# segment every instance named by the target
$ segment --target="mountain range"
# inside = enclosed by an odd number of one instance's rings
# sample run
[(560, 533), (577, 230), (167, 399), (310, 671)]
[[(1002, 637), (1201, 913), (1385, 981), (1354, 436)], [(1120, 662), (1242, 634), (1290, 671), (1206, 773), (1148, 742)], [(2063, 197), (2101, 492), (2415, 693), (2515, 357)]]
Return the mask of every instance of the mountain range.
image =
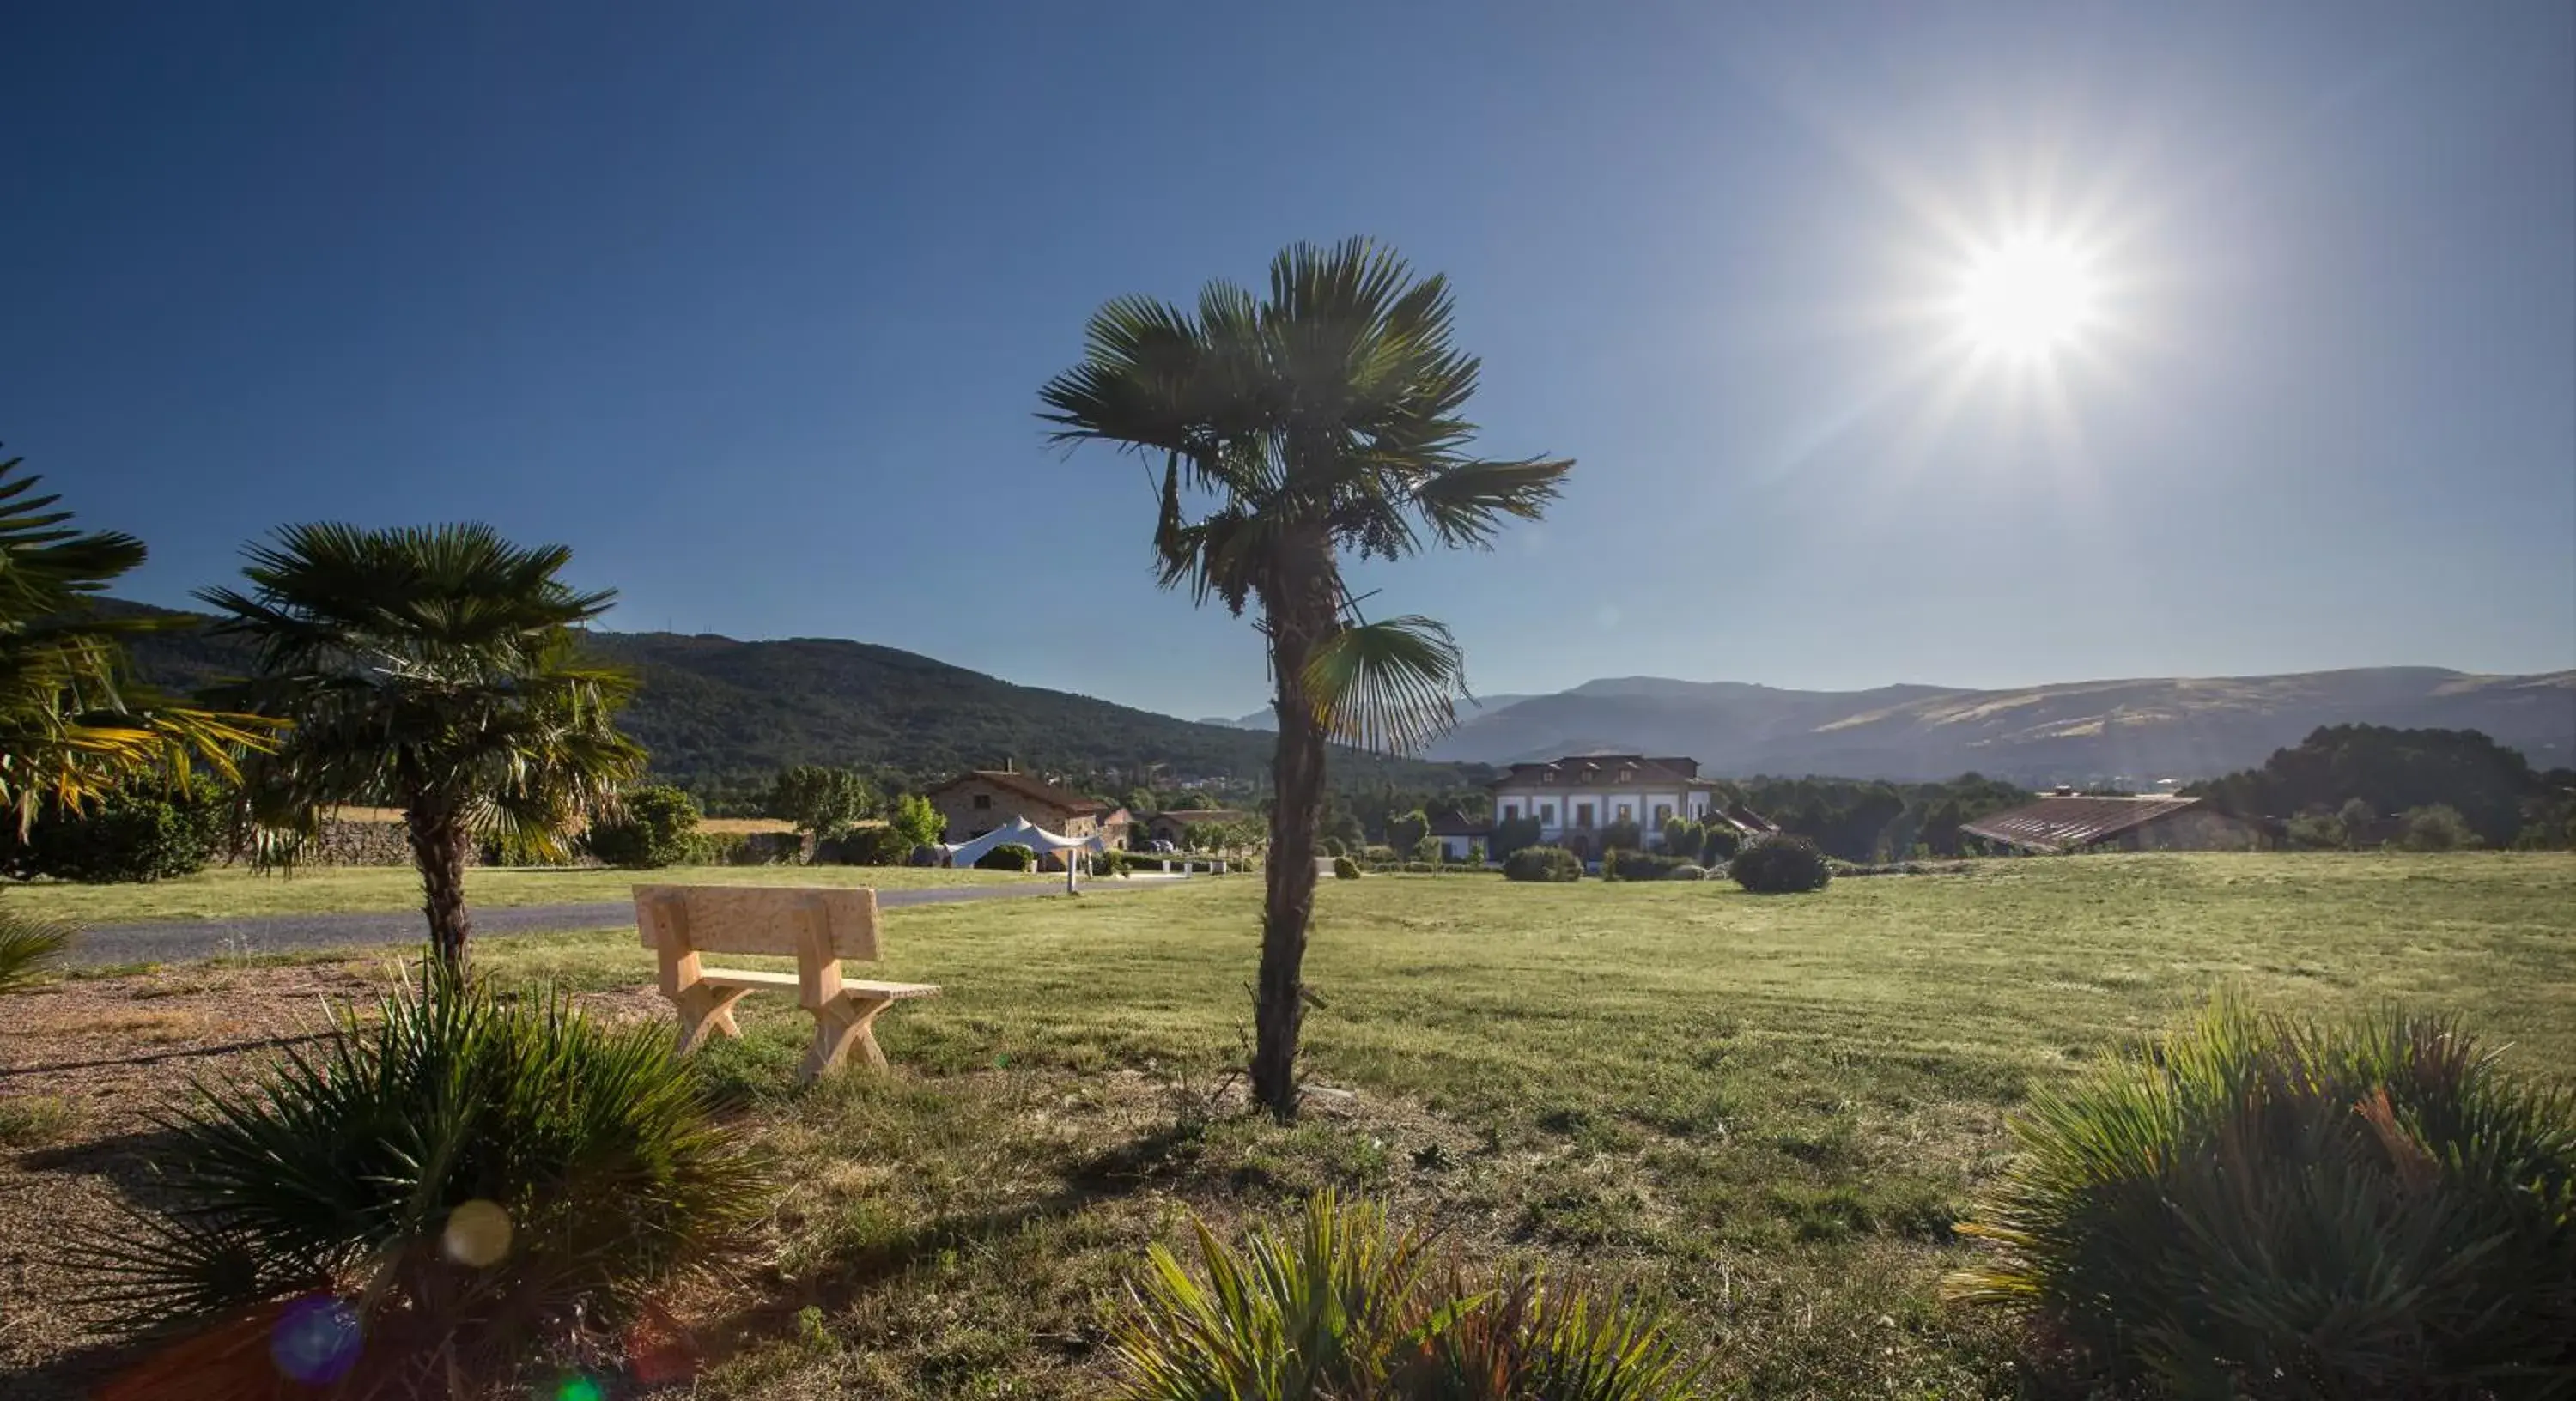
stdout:
[[(1336, 781), (1448, 787), (1471, 778), (1459, 768), (1603, 750), (1692, 756), (1712, 775), (1808, 774), (1924, 781), (1972, 771), (2034, 784), (2113, 777), (2194, 779), (2254, 766), (2320, 725), (2362, 722), (2410, 728), (2475, 729), (2525, 752), (2537, 768), (2576, 765), (2576, 671), (2524, 676), (2473, 675), (2433, 668), (2380, 668), (2253, 677), (2127, 679), (1987, 691), (1913, 684), (1839, 693), (1641, 676), (1598, 680), (1556, 694), (1483, 696), (1419, 764), (1337, 760)], [(584, 644), (597, 656), (633, 668), (643, 684), (622, 723), (652, 750), (657, 773), (691, 783), (764, 775), (792, 762), (871, 763), (922, 775), (1014, 759), (1039, 771), (1140, 773), (1157, 764), (1169, 778), (1261, 778), (1270, 758), (1267, 711), (1232, 721), (1192, 722), (1070, 693), (1024, 686), (903, 650), (836, 638), (744, 641), (707, 634), (587, 632)], [(135, 650), (144, 679), (183, 692), (244, 669), (240, 644), (196, 631), (148, 636)]]
[(1431, 749), (1432, 758), (1497, 764), (1594, 750), (1690, 755), (1716, 775), (1811, 774), (1927, 781), (1971, 771), (2036, 784), (2116, 777), (2193, 779), (2251, 767), (2325, 723), (2370, 723), (2405, 728), (2475, 729), (2524, 752), (2537, 768), (2576, 766), (2576, 671), (2516, 676), (2475, 675), (2435, 668), (2398, 667), (2228, 678), (2152, 678), (2092, 681), (2000, 690), (1898, 685), (1857, 692), (1796, 691), (1749, 684), (1636, 677), (1596, 680), (1568, 691), (1485, 706)]

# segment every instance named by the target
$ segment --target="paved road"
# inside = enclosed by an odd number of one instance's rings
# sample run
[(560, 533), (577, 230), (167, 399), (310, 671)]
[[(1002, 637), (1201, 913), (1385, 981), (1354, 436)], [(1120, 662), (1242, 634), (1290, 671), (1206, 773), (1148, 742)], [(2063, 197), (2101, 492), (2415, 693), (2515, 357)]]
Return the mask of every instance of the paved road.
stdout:
[[(416, 911), (313, 914), (289, 914), (204, 921), (175, 921), (92, 926), (74, 941), (70, 962), (92, 965), (181, 961), (215, 956), (372, 945), (411, 945), (426, 941), (423, 916)], [(633, 924), (633, 903), (622, 901), (472, 909), (472, 926), (477, 935), (602, 929)], [(878, 891), (880, 907), (999, 898), (1030, 898), (1063, 894), (1060, 881)], [(1133, 880), (1084, 886), (1087, 893), (1143, 888), (1157, 882)]]

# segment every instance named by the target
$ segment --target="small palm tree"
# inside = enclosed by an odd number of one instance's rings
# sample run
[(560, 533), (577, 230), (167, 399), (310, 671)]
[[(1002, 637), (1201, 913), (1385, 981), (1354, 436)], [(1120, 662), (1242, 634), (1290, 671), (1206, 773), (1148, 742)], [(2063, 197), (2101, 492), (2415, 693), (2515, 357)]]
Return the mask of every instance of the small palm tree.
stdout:
[(382, 530), (326, 523), (291, 526), (247, 550), (249, 593), (216, 587), (197, 596), (223, 615), (217, 629), (255, 642), (257, 674), (235, 691), (253, 709), (293, 720), (294, 729), (276, 753), (246, 767), (253, 811), (275, 838), (263, 855), (289, 862), (326, 810), (345, 804), (382, 803), (401, 808), (423, 885), (432, 945), (441, 962), (461, 968), (470, 932), (462, 880), (468, 857), (478, 840), (557, 860), (569, 854), (568, 837), (585, 818), (613, 810), (617, 791), (641, 775), (645, 753), (611, 723), (633, 686), (626, 673), (580, 662), (572, 629), (605, 613), (614, 592), (578, 592), (556, 577), (571, 556), (565, 546), (518, 547), (480, 523)]
[(132, 682), (123, 643), (127, 637), (189, 624), (183, 617), (103, 616), (95, 602), (114, 581), (146, 560), (144, 544), (122, 533), (77, 531), (55, 495), (33, 495), (42, 478), (21, 472), (23, 458), (0, 462), (0, 797), (24, 835), (44, 808), (78, 809), (136, 781), (188, 786), (200, 766), (228, 779), (236, 776), (235, 755), (270, 742), (271, 726), (259, 718), (176, 705)]
[(1108, 441), (1164, 466), (1154, 550), (1161, 585), (1220, 600), (1238, 616), (1254, 605), (1269, 650), (1278, 724), (1252, 1090), (1278, 1117), (1295, 1114), (1294, 1062), (1303, 1016), (1302, 958), (1312, 909), (1329, 740), (1395, 753), (1415, 749), (1454, 723), (1454, 699), (1463, 693), (1463, 657), (1446, 627), (1421, 616), (1365, 621), (1340, 573), (1343, 553), (1397, 560), (1427, 546), (1485, 547), (1507, 517), (1537, 519), (1573, 463), (1562, 459), (1478, 460), (1464, 452), (1476, 428), (1459, 414), (1475, 388), (1481, 362), (1452, 346), (1452, 297), (1443, 277), (1417, 278), (1394, 253), (1357, 239), (1330, 248), (1297, 244), (1273, 260), (1267, 299), (1223, 280), (1204, 287), (1195, 313), (1146, 297), (1110, 301), (1088, 323), (1085, 359), (1040, 390), (1055, 442)]

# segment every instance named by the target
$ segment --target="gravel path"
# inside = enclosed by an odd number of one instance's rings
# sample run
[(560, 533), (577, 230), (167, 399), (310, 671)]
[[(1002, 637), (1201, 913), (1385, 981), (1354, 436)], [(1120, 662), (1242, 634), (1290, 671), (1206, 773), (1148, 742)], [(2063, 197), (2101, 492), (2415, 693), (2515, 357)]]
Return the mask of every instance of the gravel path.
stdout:
[[(103, 965), (180, 961), (224, 955), (423, 942), (426, 934), (422, 915), (416, 911), (289, 914), (200, 921), (173, 921), (91, 926), (75, 940), (68, 960), (74, 964)], [(631, 901), (472, 909), (472, 928), (477, 935), (588, 930), (631, 925), (635, 916)], [(1029, 883), (879, 890), (878, 901), (883, 908), (983, 899), (1057, 896), (1063, 893), (1060, 880)], [(1140, 888), (1161, 882), (1134, 879), (1084, 886), (1086, 893)]]

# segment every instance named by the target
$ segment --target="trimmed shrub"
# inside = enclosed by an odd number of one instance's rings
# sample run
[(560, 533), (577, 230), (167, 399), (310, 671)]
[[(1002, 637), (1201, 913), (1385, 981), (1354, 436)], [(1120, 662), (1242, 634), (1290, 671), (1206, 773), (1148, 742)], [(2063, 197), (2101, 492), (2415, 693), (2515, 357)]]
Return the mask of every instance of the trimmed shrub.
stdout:
[(1400, 870), (1409, 874), (1438, 874), (1442, 868), (1435, 862), (1412, 860), (1400, 863)]
[(701, 815), (696, 799), (683, 790), (666, 784), (641, 787), (624, 795), (617, 819), (592, 824), (584, 839), (591, 854), (607, 865), (629, 868), (658, 868), (683, 863), (697, 853), (696, 834)]
[(824, 847), (818, 845), (817, 861), (828, 859), (842, 864), (864, 866), (896, 866), (908, 864), (916, 846), (907, 834), (888, 824), (855, 827)]
[(45, 877), (83, 883), (137, 883), (187, 875), (204, 869), (220, 850), (224, 835), (224, 812), (203, 799), (171, 799), (148, 793), (119, 793), (92, 809), (47, 808), (24, 840), (19, 840), (14, 822), (4, 828), (5, 866), (8, 873), (22, 878)]
[(1335, 878), (1342, 880), (1353, 880), (1361, 878), (1362, 872), (1359, 863), (1348, 856), (1337, 856), (1333, 858), (1332, 868)]
[(1549, 845), (1523, 847), (1516, 851), (1504, 862), (1504, 874), (1508, 880), (1528, 882), (1571, 882), (1580, 880), (1583, 870), (1582, 862), (1565, 848)]
[(2285, 838), (2290, 848), (2305, 850), (2341, 850), (2350, 844), (2349, 834), (2341, 821), (2331, 814), (2313, 813), (2294, 817), (2286, 823)]
[(1536, 817), (1521, 817), (1496, 821), (1492, 832), (1491, 858), (1497, 862), (1505, 860), (1515, 851), (1538, 843), (1541, 829)]
[(1607, 853), (1603, 865), (1605, 879), (1648, 881), (1666, 879), (1675, 871), (1689, 864), (1681, 857), (1641, 851), (1620, 850)]
[(206, 1089), (194, 1106), (162, 1119), (171, 1211), (85, 1243), (94, 1300), (124, 1307), (133, 1326), (247, 1329), (249, 1347), (179, 1350), (193, 1370), (134, 1392), (248, 1401), (278, 1394), (269, 1332), (316, 1333), (315, 1380), (340, 1382), (336, 1395), (418, 1396), (498, 1393), (546, 1359), (614, 1346), (624, 1326), (673, 1282), (736, 1249), (768, 1213), (769, 1169), (736, 1132), (715, 1125), (702, 1084), (678, 1061), (667, 1027), (645, 1021), (614, 1030), (586, 1018), (561, 993), (502, 1002), (480, 986), (445, 980), (384, 996), (371, 1018), (347, 1008), (320, 1047), (291, 1047), (253, 1078)]
[(1696, 864), (1685, 863), (1676, 866), (1664, 876), (1669, 880), (1702, 881), (1708, 880), (1710, 873), (1706, 868)]
[(1360, 859), (1371, 864), (1382, 865), (1399, 862), (1402, 858), (1392, 846), (1372, 845), (1363, 848), (1360, 854)]
[(1256, 1228), (1239, 1250), (1222, 1243), (1204, 1223), (1193, 1220), (1201, 1266), (1195, 1275), (1162, 1245), (1149, 1249), (1149, 1269), (1110, 1313), (1119, 1396), (1127, 1401), (1195, 1401), (1223, 1395), (1286, 1401), (1682, 1401), (1701, 1395), (1702, 1366), (1682, 1352), (1660, 1312), (1633, 1299), (1599, 1297), (1528, 1270), (1473, 1275), (1457, 1261), (1435, 1261), (1429, 1231), (1394, 1229), (1379, 1206), (1342, 1206), (1328, 1192), (1311, 1199), (1301, 1219), (1287, 1229)]
[(1006, 871), (1028, 871), (1034, 868), (1036, 856), (1032, 847), (1016, 843), (1007, 843), (988, 850), (973, 863), (979, 869)]
[(67, 950), (75, 934), (71, 927), (55, 921), (27, 916), (0, 905), (0, 994), (15, 992), (43, 981), (51, 968)]
[(2408, 851), (2435, 852), (2472, 849), (2480, 845), (2480, 839), (2458, 810), (2447, 805), (2437, 804), (2411, 809), (2405, 814), (2399, 844)]
[(1601, 830), (1601, 844), (1604, 851), (1621, 849), (1642, 850), (1645, 845), (1642, 825), (1633, 820), (1622, 818), (1607, 823)]
[(2514, 1077), (2453, 1020), (2394, 1013), (2321, 1026), (2223, 1001), (2151, 1052), (2109, 1062), (2070, 1086), (2038, 1089), (2013, 1126), (2024, 1151), (1959, 1229), (1990, 1244), (1990, 1261), (1947, 1282), (1953, 1296), (2020, 1309), (2129, 1389), (2187, 1396), (2489, 1398), (2556, 1395), (2576, 1368), (2576, 1098)]
[(1774, 836), (1746, 846), (1728, 864), (1728, 875), (1747, 891), (1758, 894), (1804, 893), (1821, 890), (1829, 883), (1832, 873), (1826, 857), (1809, 838), (1792, 836)]
[(1705, 829), (1702, 863), (1713, 868), (1728, 864), (1742, 850), (1743, 842), (1741, 833), (1733, 827), (1712, 820)]
[(1702, 824), (1686, 816), (1676, 815), (1666, 820), (1661, 827), (1662, 849), (1665, 853), (1694, 861), (1703, 851), (1706, 840), (1706, 830)]

